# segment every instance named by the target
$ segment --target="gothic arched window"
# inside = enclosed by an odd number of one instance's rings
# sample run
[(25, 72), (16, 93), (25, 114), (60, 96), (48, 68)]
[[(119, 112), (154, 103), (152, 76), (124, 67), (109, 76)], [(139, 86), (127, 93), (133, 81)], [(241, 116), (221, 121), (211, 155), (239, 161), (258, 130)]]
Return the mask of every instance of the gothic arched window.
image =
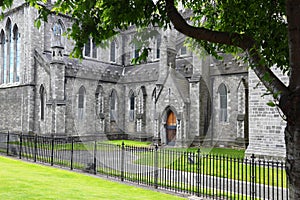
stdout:
[(84, 55), (87, 57), (97, 58), (97, 47), (95, 41), (94, 43), (94, 39), (91, 38), (89, 39), (88, 40), (84, 47)]
[(156, 38), (156, 59), (159, 59), (160, 57), (160, 51), (161, 39), (161, 35), (158, 35)]
[(227, 118), (227, 90), (226, 86), (222, 83), (219, 87), (219, 88), (218, 92), (219, 90), (220, 107), (220, 116), (219, 118), (221, 122), (227, 122), (228, 119)]
[(87, 42), (84, 47), (84, 55), (88, 57), (90, 57), (91, 45), (91, 40), (89, 39), (88, 38)]
[(13, 33), (14, 49), (15, 54), (14, 61), (14, 78), (13, 76), (14, 82), (19, 82), (20, 76), (20, 36), (17, 25), (15, 25), (13, 29)]
[(96, 91), (95, 95), (96, 105), (96, 115), (99, 115), (100, 113), (104, 113), (104, 99), (103, 90), (102, 86), (98, 85)]
[(118, 116), (117, 115), (117, 108), (118, 104), (117, 99), (117, 94), (115, 90), (113, 90), (110, 97), (110, 117), (111, 121), (116, 121)]
[(133, 92), (132, 89), (129, 93), (129, 120), (132, 121), (134, 120), (135, 104), (135, 97)]
[(6, 25), (6, 40), (7, 42), (5, 44), (6, 48), (5, 46), (6, 53), (5, 51), (5, 61), (6, 59), (5, 66), (4, 77), (5, 81), (4, 82), (6, 83), (13, 82), (13, 62), (14, 56), (13, 47), (12, 28), (11, 21), (12, 20), (8, 19)]
[(64, 42), (62, 37), (63, 31), (64, 33), (64, 28), (63, 24), (61, 20), (57, 20), (59, 21), (55, 22), (52, 28), (52, 32), (53, 36), (52, 40), (53, 46), (64, 46)]
[(110, 47), (110, 61), (112, 62), (116, 62), (116, 42), (114, 41), (112, 41)]
[(94, 39), (91, 39), (91, 42), (92, 46), (91, 44), (92, 48), (92, 56), (93, 58), (97, 58), (97, 47), (95, 41), (94, 43)]
[(43, 85), (41, 85), (39, 93), (40, 93), (40, 119), (43, 120), (44, 120), (45, 116), (45, 89)]
[(187, 54), (187, 50), (186, 46), (182, 46), (180, 50), (180, 55), (186, 55)]
[(1, 32), (1, 73), (0, 84), (5, 83), (6, 83), (5, 79), (6, 75), (6, 61), (5, 56), (6, 58), (5, 51), (5, 42), (6, 44), (5, 38), (5, 34), (3, 30)]
[(84, 114), (85, 100), (85, 90), (84, 86), (81, 86), (78, 93), (78, 119), (82, 120), (84, 118)]
[(139, 56), (139, 49), (137, 44), (133, 44), (132, 49), (133, 49), (132, 58), (138, 58)]

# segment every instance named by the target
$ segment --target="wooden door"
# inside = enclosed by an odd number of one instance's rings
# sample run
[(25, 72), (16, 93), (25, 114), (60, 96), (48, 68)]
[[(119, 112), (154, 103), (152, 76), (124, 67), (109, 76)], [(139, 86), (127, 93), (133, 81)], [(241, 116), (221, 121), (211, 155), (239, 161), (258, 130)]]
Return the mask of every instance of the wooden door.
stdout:
[(176, 117), (174, 113), (174, 112), (171, 111), (168, 113), (166, 130), (167, 144), (170, 145), (175, 145), (176, 135)]

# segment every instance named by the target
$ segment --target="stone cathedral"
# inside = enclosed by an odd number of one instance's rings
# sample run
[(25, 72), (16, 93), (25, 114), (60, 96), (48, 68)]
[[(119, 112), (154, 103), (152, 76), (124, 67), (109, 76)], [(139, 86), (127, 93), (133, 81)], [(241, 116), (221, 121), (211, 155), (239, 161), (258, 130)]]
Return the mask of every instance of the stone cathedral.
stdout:
[(130, 61), (139, 55), (139, 51), (131, 41), (136, 31), (133, 27), (123, 32), (109, 42), (107, 48), (100, 48), (95, 45), (92, 38), (85, 45), (83, 52), (84, 58), (80, 60), (69, 57), (75, 43), (62, 36), (64, 31), (72, 25), (72, 19), (64, 15), (52, 15), (38, 30), (34, 25), (34, 21), (37, 16), (37, 11), (21, 0), (16, 0), (10, 10), (5, 11), (4, 19), (0, 23), (0, 131), (17, 133), (64, 136), (82, 136), (89, 135), (110, 138), (126, 138), (151, 141), (164, 145), (183, 147), (194, 145), (199, 146), (211, 146), (247, 148), (246, 153), (266, 157), (285, 157), (285, 146), (283, 132), (285, 125), (276, 109), (267, 106), (268, 99), (261, 97), (264, 91), (254, 73), (242, 62), (226, 54), (223, 60), (217, 60), (207, 55), (198, 55), (192, 52), (184, 45), (185, 37), (173, 29), (159, 30), (150, 40), (151, 54), (143, 64), (133, 65)]

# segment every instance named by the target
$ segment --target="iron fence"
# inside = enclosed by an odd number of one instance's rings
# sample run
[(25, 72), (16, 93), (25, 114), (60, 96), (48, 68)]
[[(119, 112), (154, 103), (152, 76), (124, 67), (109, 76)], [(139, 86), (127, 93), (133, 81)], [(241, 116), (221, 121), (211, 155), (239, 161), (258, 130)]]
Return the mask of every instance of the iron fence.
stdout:
[(21, 159), (28, 159), (37, 162), (48, 163), (52, 165), (64, 166), (72, 170), (77, 169), (82, 170), (88, 173), (98, 174), (102, 174), (120, 179), (122, 181), (128, 181), (143, 185), (175, 192), (185, 193), (198, 196), (222, 199), (288, 199), (288, 182), (285, 170), (285, 163), (280, 161), (263, 160), (255, 158), (253, 154), (251, 158), (232, 157), (224, 155), (213, 155), (201, 152), (200, 149), (191, 151), (191, 150), (158, 148), (158, 146), (150, 147), (143, 147), (129, 146), (124, 144), (120, 145), (114, 145), (102, 142), (94, 137), (62, 137), (16, 134), (9, 133), (0, 133), (0, 152), (10, 156), (15, 156)]

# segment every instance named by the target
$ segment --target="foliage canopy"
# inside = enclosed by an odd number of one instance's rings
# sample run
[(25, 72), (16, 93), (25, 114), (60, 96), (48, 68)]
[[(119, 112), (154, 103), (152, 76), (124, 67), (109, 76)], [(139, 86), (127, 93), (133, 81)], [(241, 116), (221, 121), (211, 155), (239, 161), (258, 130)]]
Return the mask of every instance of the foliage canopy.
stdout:
[[(276, 64), (282, 71), (287, 72), (289, 64), (288, 53), (287, 25), (285, 4), (285, 0), (251, 0), (247, 1), (239, 0), (184, 0), (180, 1), (176, 1), (174, 5), (189, 12), (187, 22), (195, 27), (200, 27), (204, 29), (232, 34), (239, 34), (240, 37), (249, 36), (255, 41), (255, 45), (261, 55), (261, 62), (269, 67)], [(74, 19), (74, 23), (66, 34), (76, 42), (73, 53), (76, 58), (82, 56), (82, 48), (89, 38), (92, 37), (98, 46), (105, 41), (132, 26), (137, 28), (154, 27), (166, 28), (171, 25), (167, 10), (167, 1), (163, 0), (150, 1), (138, 0), (98, 0), (94, 1), (78, 0), (59, 0), (53, 5), (45, 1), (27, 0), (25, 1), (39, 9), (39, 20), (47, 21), (48, 15), (52, 13), (62, 13), (70, 16)], [(237, 54), (241, 52), (238, 43), (237, 39), (233, 39), (232, 45), (224, 44), (218, 44), (203, 40), (193, 38), (191, 42), (193, 48), (204, 47), (208, 52), (218, 57), (218, 52), (223, 51)], [(14, 0), (5, 0), (2, 8), (8, 8)], [(37, 25), (41, 25), (38, 20)]]

